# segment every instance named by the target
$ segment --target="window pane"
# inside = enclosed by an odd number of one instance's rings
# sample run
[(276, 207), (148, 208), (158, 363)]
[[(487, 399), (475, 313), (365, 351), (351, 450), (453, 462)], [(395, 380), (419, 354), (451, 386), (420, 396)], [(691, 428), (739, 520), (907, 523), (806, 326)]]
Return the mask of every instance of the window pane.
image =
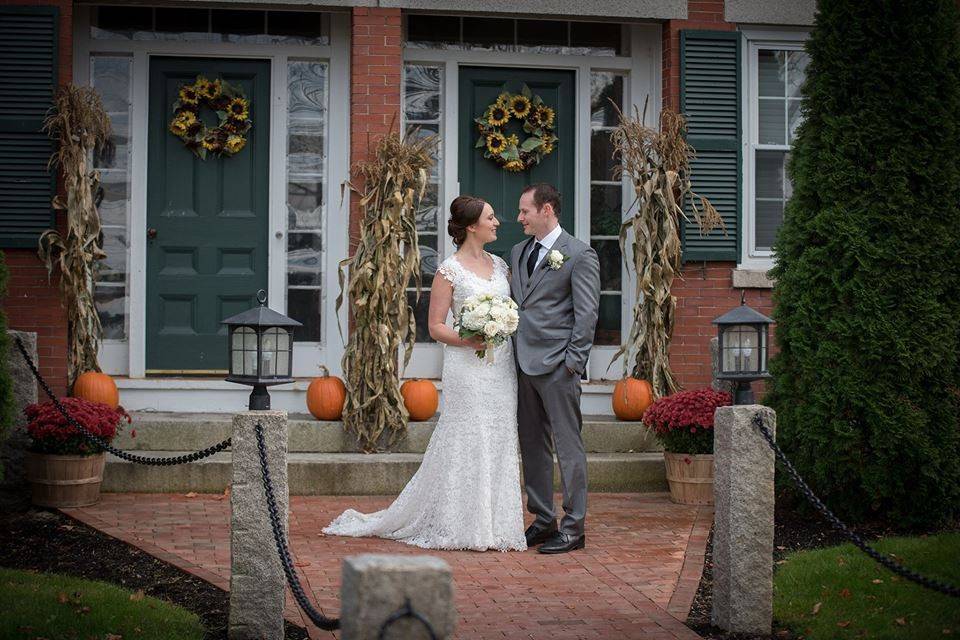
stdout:
[(405, 98), (404, 108), (407, 121), (438, 121), (440, 117), (440, 94), (441, 72), (439, 68), (421, 65), (406, 65), (405, 70)]
[(571, 22), (571, 45), (577, 54), (611, 56), (618, 55), (629, 55), (623, 45), (622, 28), (621, 24), (611, 23)]
[(452, 44), (460, 41), (460, 17), (421, 15), (413, 14), (407, 17), (407, 41), (413, 43), (447, 43)]
[(322, 241), (319, 234), (311, 233), (288, 233), (288, 258), (287, 262), (288, 280), (288, 285), (322, 285)]
[(418, 302), (416, 291), (407, 291), (407, 303), (413, 307), (416, 326), (416, 342), (421, 343), (430, 343), (435, 342), (429, 335), (428, 321), (429, 303), (430, 296), (428, 289), (421, 292)]
[(604, 294), (600, 296), (598, 320), (594, 340), (594, 345), (619, 345), (621, 341), (621, 294)]
[(515, 41), (514, 34), (514, 20), (508, 19), (466, 17), (463, 21), (463, 42), (481, 48), (500, 50), (511, 50)]
[(796, 136), (797, 130), (802, 120), (802, 113), (801, 108), (802, 104), (802, 100), (788, 100), (788, 107), (789, 129), (789, 138), (788, 142), (792, 144)]
[(781, 98), (785, 96), (785, 65), (786, 51), (760, 50), (758, 54), (758, 96), (764, 96)]
[(126, 281), (126, 267), (128, 246), (125, 227), (106, 227), (102, 229), (103, 235), (103, 248), (107, 256), (102, 260), (97, 261), (95, 267), (95, 279), (99, 282), (109, 282), (124, 285)]
[(288, 211), (288, 226), (289, 230), (302, 229), (321, 229), (323, 214), (323, 182), (307, 182), (299, 181), (288, 183), (287, 207)]
[(426, 188), (418, 210), (416, 214), (416, 222), (418, 232), (427, 232), (436, 233), (438, 229), (438, 215), (439, 211), (438, 202), (438, 185), (434, 183), (430, 183)]
[(783, 200), (758, 200), (755, 207), (756, 215), (755, 228), (756, 232), (755, 241), (756, 249), (764, 251), (770, 251), (772, 247), (778, 230), (783, 220)]
[(785, 109), (784, 100), (760, 99), (759, 104), (758, 143), (763, 144), (773, 144), (782, 145), (786, 144), (785, 125)]
[(438, 250), (438, 236), (434, 234), (421, 234), (418, 239), (421, 262), (422, 286), (428, 288), (432, 285), (433, 278), (440, 264)]
[(211, 18), (212, 32), (222, 35), (222, 40), (226, 42), (258, 42), (257, 38), (247, 38), (246, 36), (262, 35), (265, 31), (265, 15), (264, 11), (212, 9)]
[(615, 175), (614, 170), (617, 163), (613, 156), (614, 145), (611, 139), (611, 132), (604, 130), (591, 132), (591, 180), (610, 181), (615, 179)]
[(591, 185), (591, 236), (618, 236), (620, 231), (622, 204), (622, 187), (618, 185)]
[(288, 316), (302, 323), (304, 326), (294, 328), (294, 341), (303, 341), (318, 342), (322, 340), (321, 321), (322, 292), (318, 289), (289, 289), (287, 297)]
[(329, 43), (329, 30), (325, 18), (325, 14), (319, 12), (279, 11), (267, 11), (267, 33), (271, 36), (268, 41), (278, 43), (324, 45)]
[(124, 286), (110, 286), (97, 284), (94, 288), (94, 294), (97, 310), (102, 327), (104, 339), (115, 339), (120, 340), (126, 337), (125, 325), (126, 317), (126, 298)]
[(156, 8), (156, 24), (155, 29), (158, 39), (185, 40), (212, 40), (216, 39), (209, 31), (209, 11), (205, 9), (171, 8)]
[(523, 51), (549, 50), (558, 53), (562, 53), (568, 42), (568, 23), (564, 21), (534, 20), (517, 20), (517, 40), (519, 44), (518, 50)]
[(93, 25), (91, 29), (91, 36), (96, 39), (130, 39), (136, 31), (151, 31), (153, 24), (153, 9), (149, 7), (104, 6), (94, 8)]
[[(617, 126), (619, 122), (617, 108), (622, 109), (623, 87), (623, 76), (605, 72), (591, 72), (591, 118), (593, 126)], [(616, 106), (611, 104), (611, 100)]]
[(785, 152), (777, 151), (756, 151), (756, 198), (773, 199), (783, 199), (783, 163)]
[(618, 240), (592, 240), (591, 245), (598, 254), (600, 265), (600, 282), (602, 291), (620, 291), (621, 285), (622, 262), (621, 260)]
[(788, 52), (787, 65), (787, 85), (786, 92), (788, 97), (798, 98), (801, 97), (801, 88), (806, 76), (806, 70), (809, 63), (809, 57), (807, 53), (802, 51), (793, 51)]

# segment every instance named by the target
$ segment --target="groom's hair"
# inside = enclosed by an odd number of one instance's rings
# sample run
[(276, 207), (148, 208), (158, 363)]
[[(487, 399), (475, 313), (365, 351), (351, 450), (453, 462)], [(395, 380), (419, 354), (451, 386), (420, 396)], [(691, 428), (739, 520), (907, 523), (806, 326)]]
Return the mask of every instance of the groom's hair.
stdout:
[(556, 216), (559, 220), (561, 208), (561, 197), (559, 192), (553, 185), (546, 183), (537, 183), (526, 186), (521, 195), (528, 193), (532, 193), (534, 202), (538, 211), (542, 209), (544, 205), (550, 203)]

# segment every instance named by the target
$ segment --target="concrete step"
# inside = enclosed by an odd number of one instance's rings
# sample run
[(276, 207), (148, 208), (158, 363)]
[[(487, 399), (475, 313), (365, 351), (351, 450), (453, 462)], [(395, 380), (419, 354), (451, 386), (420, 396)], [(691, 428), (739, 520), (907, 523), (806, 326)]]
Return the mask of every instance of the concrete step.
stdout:
[[(205, 448), (230, 436), (232, 425), (232, 415), (220, 413), (182, 413), (132, 412), (132, 429), (127, 428), (115, 439), (115, 446), (122, 449), (135, 449), (145, 451), (191, 451)], [(648, 452), (662, 450), (651, 431), (640, 422), (621, 422), (610, 416), (584, 416), (583, 437), (586, 450), (595, 453)], [(289, 418), (288, 447), (289, 452), (318, 453), (352, 453), (358, 451), (355, 437), (344, 429), (342, 422), (322, 422), (303, 414), (291, 414)], [(423, 453), (436, 424), (436, 418), (424, 422), (410, 422), (407, 435), (390, 450), (399, 453)], [(129, 436), (132, 430), (136, 430), (136, 438)]]
[[(363, 454), (351, 453), (291, 453), (288, 457), (288, 473), (291, 494), (296, 495), (397, 495), (419, 467), (423, 455), (415, 453)], [(198, 462), (172, 467), (146, 466), (125, 462), (108, 454), (102, 490), (112, 492), (222, 493), (232, 480), (231, 452), (225, 451)], [(667, 490), (662, 453), (645, 452), (641, 453), (588, 453), (589, 490), (596, 492), (658, 492)], [(178, 455), (184, 452), (135, 451), (144, 455)], [(560, 489), (558, 472), (555, 468), (555, 487)]]

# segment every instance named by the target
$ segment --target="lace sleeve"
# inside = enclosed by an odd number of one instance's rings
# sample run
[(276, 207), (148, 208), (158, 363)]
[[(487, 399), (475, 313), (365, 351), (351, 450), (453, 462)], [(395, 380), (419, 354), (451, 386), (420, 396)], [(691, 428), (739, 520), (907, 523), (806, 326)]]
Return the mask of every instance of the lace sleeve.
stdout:
[(445, 279), (452, 285), (456, 284), (458, 274), (458, 270), (455, 262), (452, 257), (443, 261), (437, 271), (437, 273)]

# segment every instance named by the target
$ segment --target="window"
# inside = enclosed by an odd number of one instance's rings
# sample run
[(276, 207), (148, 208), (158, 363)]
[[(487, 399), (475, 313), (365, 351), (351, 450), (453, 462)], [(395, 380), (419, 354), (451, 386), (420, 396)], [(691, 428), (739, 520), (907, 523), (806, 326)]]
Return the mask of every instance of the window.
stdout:
[(103, 244), (107, 257), (96, 264), (94, 276), (94, 297), (105, 340), (124, 340), (128, 334), (128, 237), (130, 202), (130, 127), (132, 58), (124, 55), (95, 55), (90, 58), (91, 83), (100, 95), (112, 127), (111, 145), (94, 156), (93, 165), (100, 173), (102, 196), (99, 209), (102, 224)]
[(769, 260), (773, 255), (773, 246), (784, 215), (784, 208), (793, 191), (786, 170), (795, 134), (802, 118), (801, 93), (809, 58), (799, 41), (795, 43), (752, 43), (749, 49), (748, 120), (749, 151), (746, 159), (747, 187), (746, 262), (752, 259)]
[(297, 11), (276, 11), (171, 7), (101, 6), (94, 9), (92, 16), (91, 35), (92, 39), (165, 40), (268, 44), (290, 44), (329, 45), (329, 15), (319, 12)]
[[(429, 335), (428, 327), (429, 292), (433, 277), (439, 265), (441, 246), (439, 234), (441, 215), (441, 190), (442, 174), (440, 145), (436, 145), (435, 160), (421, 205), (416, 215), (418, 238), (421, 256), (422, 289), (418, 302), (415, 285), (408, 288), (407, 295), (409, 303), (414, 309), (416, 322), (416, 342), (433, 342)], [(406, 135), (439, 136), (441, 130), (443, 73), (439, 66), (408, 64), (404, 66), (403, 97), (403, 118)]]
[(287, 206), (287, 314), (304, 325), (295, 329), (295, 340), (317, 342), (322, 340), (321, 310), (323, 305), (325, 200), (324, 191), (326, 168), (327, 79), (327, 63), (297, 60), (288, 62)]
[(624, 76), (612, 72), (592, 71), (591, 76), (591, 122), (590, 243), (599, 256), (600, 266), (601, 292), (599, 315), (594, 343), (598, 345), (619, 345), (621, 341), (622, 273), (623, 263), (619, 245), (619, 235), (622, 216), (623, 187), (621, 181), (615, 178), (615, 165), (611, 135), (618, 122), (617, 107), (622, 109), (624, 90)]
[(530, 20), (503, 18), (468, 17), (411, 14), (406, 17), (406, 46), (414, 48), (509, 51), (548, 54), (605, 56), (628, 56), (629, 52), (623, 26), (615, 23), (587, 22), (576, 22), (557, 20)]

